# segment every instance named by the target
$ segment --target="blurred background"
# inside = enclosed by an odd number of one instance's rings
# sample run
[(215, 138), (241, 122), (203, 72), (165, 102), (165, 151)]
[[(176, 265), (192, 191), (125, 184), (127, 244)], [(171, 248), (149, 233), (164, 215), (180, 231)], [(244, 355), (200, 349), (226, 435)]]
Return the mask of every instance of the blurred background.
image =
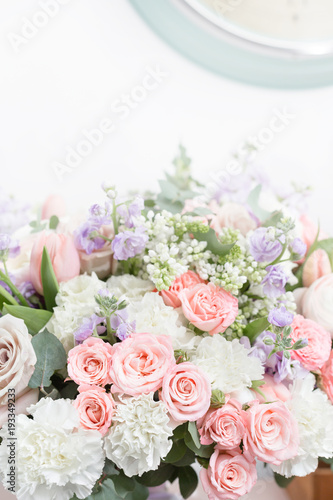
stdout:
[[(0, 4), (1, 60), (0, 89), (0, 150), (1, 186), (8, 192), (34, 203), (40, 202), (51, 192), (63, 194), (71, 211), (97, 201), (101, 196), (100, 184), (105, 178), (113, 181), (121, 191), (137, 188), (154, 188), (163, 171), (168, 169), (181, 141), (193, 161), (194, 174), (206, 182), (210, 173), (225, 168), (232, 154), (247, 140), (257, 141), (259, 148), (256, 164), (279, 185), (285, 186), (291, 181), (312, 185), (315, 190), (309, 205), (314, 218), (320, 217), (326, 230), (333, 230), (330, 206), (332, 184), (333, 130), (333, 88), (326, 85), (318, 88), (288, 89), (251, 85), (224, 77), (222, 67), (220, 73), (210, 71), (186, 58), (159, 37), (145, 22), (129, 0), (11, 0)], [(164, 15), (165, 0), (154, 1), (157, 21), (164, 24), (176, 36), (177, 26)], [(260, 68), (245, 69), (238, 80), (251, 79)], [(279, 131), (266, 132), (275, 116), (281, 116)], [(183, 39), (178, 35), (178, 44), (189, 45), (188, 37), (184, 30)], [(270, 70), (278, 73), (276, 60), (272, 56)], [(309, 76), (306, 72), (299, 76), (305, 87)], [(241, 8), (240, 0), (226, 0)], [(137, 0), (136, 4), (147, 7), (146, 0)], [(230, 54), (230, 64), (237, 64)]]

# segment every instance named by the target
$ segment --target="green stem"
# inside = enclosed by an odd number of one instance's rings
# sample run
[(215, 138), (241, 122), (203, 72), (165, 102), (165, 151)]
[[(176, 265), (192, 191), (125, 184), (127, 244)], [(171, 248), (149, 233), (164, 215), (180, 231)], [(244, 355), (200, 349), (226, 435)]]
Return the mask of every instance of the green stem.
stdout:
[(107, 326), (107, 335), (106, 337), (108, 341), (109, 341), (111, 345), (114, 345), (116, 342), (116, 338), (113, 333), (111, 325), (111, 318), (109, 317), (108, 316), (106, 320)]
[(9, 275), (6, 263), (6, 260), (3, 260), (2, 262), (3, 264), (6, 276), (9, 278)]
[(27, 301), (24, 297), (14, 285), (8, 276), (5, 275), (0, 269), (0, 279), (6, 283), (14, 295), (18, 298), (22, 305), (27, 306), (25, 307), (30, 307)]
[(9, 293), (8, 292), (4, 287), (0, 285), (0, 295), (12, 305), (19, 305), (12, 295)]
[(115, 202), (115, 200), (113, 200), (113, 204), (112, 219), (114, 228), (114, 232), (116, 236), (118, 233), (118, 225), (117, 214), (116, 209), (117, 211), (117, 206)]

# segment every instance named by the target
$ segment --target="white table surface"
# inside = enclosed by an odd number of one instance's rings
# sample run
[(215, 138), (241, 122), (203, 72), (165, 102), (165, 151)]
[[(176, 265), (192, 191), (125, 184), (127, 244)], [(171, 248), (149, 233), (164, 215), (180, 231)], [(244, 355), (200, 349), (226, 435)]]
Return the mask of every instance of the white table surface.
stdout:
[[(26, 43), (20, 43), (16, 53), (8, 37), (20, 35), (25, 18), (32, 20), (45, 0), (1, 0), (0, 5), (0, 110), (0, 157), (1, 183), (8, 190), (30, 201), (40, 201), (50, 192), (63, 193), (71, 210), (99, 200), (99, 183), (107, 178), (115, 182), (121, 191), (131, 188), (155, 187), (157, 178), (167, 169), (180, 141), (186, 146), (192, 158), (195, 173), (204, 180), (210, 172), (225, 166), (233, 150), (249, 136), (258, 134), (268, 123), (276, 109), (286, 109), (295, 115), (289, 126), (272, 140), (258, 155), (258, 164), (281, 183), (302, 179), (316, 188), (311, 207), (315, 217), (320, 216), (327, 231), (333, 231), (333, 223), (330, 213), (333, 159), (333, 88), (298, 91), (283, 91), (250, 87), (214, 75), (186, 60), (163, 42), (146, 26), (126, 0), (58, 0), (68, 4), (60, 6), (58, 13)], [(96, 128), (104, 117), (115, 120), (115, 130), (74, 169), (59, 182), (53, 170), (54, 161), (63, 162), (67, 148), (74, 147), (84, 138), (82, 130)], [(169, 75), (123, 120), (111, 110), (112, 103), (141, 83), (147, 72), (146, 68), (158, 66)]]

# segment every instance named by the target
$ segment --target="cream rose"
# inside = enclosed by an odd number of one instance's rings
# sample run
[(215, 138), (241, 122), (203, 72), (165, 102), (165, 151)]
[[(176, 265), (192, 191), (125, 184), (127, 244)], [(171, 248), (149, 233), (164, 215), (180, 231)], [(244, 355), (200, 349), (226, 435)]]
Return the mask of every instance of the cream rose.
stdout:
[(305, 293), (302, 300), (302, 312), (303, 316), (316, 322), (330, 332), (330, 333), (333, 338), (333, 273), (330, 273), (316, 280)]
[(8, 389), (15, 389), (15, 397), (18, 398), (22, 392), (26, 389), (31, 376), (33, 372), (37, 359), (31, 341), (31, 337), (23, 320), (14, 317), (10, 315), (6, 315), (0, 318), (0, 405), (7, 404), (7, 399)]
[(217, 233), (220, 233), (223, 227), (227, 227), (237, 229), (245, 236), (250, 230), (254, 230), (257, 226), (256, 222), (250, 215), (247, 209), (243, 206), (237, 203), (229, 202), (220, 207), (217, 209), (216, 214), (212, 221), (211, 225)]

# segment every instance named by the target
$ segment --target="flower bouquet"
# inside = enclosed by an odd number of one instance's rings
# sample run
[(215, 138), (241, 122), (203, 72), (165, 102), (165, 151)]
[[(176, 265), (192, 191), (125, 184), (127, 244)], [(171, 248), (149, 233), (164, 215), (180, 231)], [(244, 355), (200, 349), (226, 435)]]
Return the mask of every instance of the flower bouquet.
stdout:
[[(146, 500), (150, 488), (178, 480), (182, 498), (189, 498), (199, 482), (193, 463), (201, 465), (200, 480), (209, 500), (235, 500), (251, 491), (257, 480), (257, 463), (262, 462), (281, 485), (296, 476), (304, 476), (316, 470), (319, 458), (333, 462), (333, 357), (332, 353), (333, 241), (315, 227), (303, 213), (304, 192), (274, 193), (266, 179), (250, 165), (241, 167), (237, 175), (216, 175), (206, 187), (192, 178), (186, 150), (180, 148), (173, 173), (160, 182), (160, 192), (121, 198), (112, 184), (104, 183), (101, 203), (93, 205), (81, 221), (64, 215), (60, 200), (51, 196), (43, 206), (42, 214), (11, 233), (10, 219), (3, 216), (0, 239), (0, 423), (1, 427), (0, 468), (2, 484), (20, 500), (120, 499)], [(17, 222), (21, 208), (27, 216), (27, 208), (17, 204)]]

